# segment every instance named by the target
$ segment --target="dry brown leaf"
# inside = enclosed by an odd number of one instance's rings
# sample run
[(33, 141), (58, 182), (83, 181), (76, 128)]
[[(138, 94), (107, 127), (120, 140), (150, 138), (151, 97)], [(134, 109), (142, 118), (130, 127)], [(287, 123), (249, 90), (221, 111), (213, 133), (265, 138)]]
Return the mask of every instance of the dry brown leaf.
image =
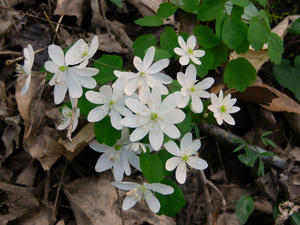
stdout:
[(77, 22), (78, 26), (80, 26), (83, 19), (83, 11), (85, 0), (58, 0), (57, 3), (56, 8), (54, 12), (54, 15), (67, 16), (74, 16), (77, 18)]
[[(109, 173), (105, 173), (99, 177), (87, 178), (81, 178), (74, 181), (70, 184), (64, 190), (68, 199), (71, 203), (74, 213), (80, 211), (84, 213), (84, 216), (80, 219), (90, 222), (83, 225), (89, 225), (91, 224), (96, 225), (101, 224), (110, 225), (121, 224), (120, 209), (116, 190), (111, 184), (112, 179)], [(126, 225), (142, 224), (159, 225), (176, 225), (172, 218), (165, 216), (159, 216), (150, 211), (150, 209), (143, 203), (139, 203), (134, 207), (127, 211), (123, 211), (123, 217)], [(120, 191), (120, 196), (122, 202), (125, 194), (125, 193)], [(76, 219), (78, 223), (77, 217)]]
[(35, 210), (36, 211), (30, 213), (19, 220), (19, 223), (23, 225), (47, 225), (48, 223), (48, 212), (45, 206), (41, 205)]
[(16, 182), (16, 184), (24, 185), (25, 186), (32, 187), (34, 184), (35, 178), (37, 171), (38, 167), (34, 165), (32, 161), (22, 170), (22, 171), (18, 176)]
[(98, 36), (99, 44), (99, 50), (102, 51), (110, 53), (119, 53), (126, 54), (130, 52), (131, 51), (127, 48), (123, 48), (120, 44), (119, 42), (112, 40), (108, 34), (99, 34), (101, 35), (96, 35)]
[(62, 219), (55, 224), (57, 225), (65, 225), (65, 223), (63, 219)]
[(34, 209), (34, 208), (38, 207), (39, 203), (33, 193), (33, 188), (25, 187), (9, 184), (2, 182), (0, 182), (0, 190), (4, 191), (6, 195), (2, 197), (1, 202), (2, 206), (4, 207), (3, 203), (4, 204), (8, 207), (8, 213), (6, 214), (0, 214), (0, 225), (5, 225), (10, 221), (14, 220), (30, 212), (30, 210)]

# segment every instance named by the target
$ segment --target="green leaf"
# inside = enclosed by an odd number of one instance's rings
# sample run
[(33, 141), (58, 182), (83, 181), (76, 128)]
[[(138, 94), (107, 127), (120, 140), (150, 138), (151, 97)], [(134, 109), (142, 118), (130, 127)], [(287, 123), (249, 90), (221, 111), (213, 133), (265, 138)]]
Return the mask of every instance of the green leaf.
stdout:
[(99, 69), (99, 73), (95, 76), (94, 77), (97, 82), (97, 83), (104, 84), (105, 84), (112, 81), (116, 79), (116, 77), (113, 72), (115, 70), (121, 70), (123, 65), (123, 61), (121, 57), (116, 55), (111, 55), (103, 54), (102, 56), (93, 63), (93, 66), (98, 69)]
[(156, 48), (155, 52), (154, 61), (156, 61), (162, 59), (170, 58), (171, 57), (168, 51), (164, 49), (162, 49)]
[(194, 33), (197, 39), (198, 44), (206, 48), (211, 48), (215, 46), (219, 43), (219, 39), (216, 36), (211, 28), (206, 26), (200, 25), (199, 25), (194, 28)]
[(272, 152), (267, 151), (259, 154), (262, 156), (268, 157), (272, 157), (276, 155)]
[(213, 65), (214, 61), (214, 57), (210, 50), (209, 49), (205, 49), (205, 54), (204, 56), (200, 58), (201, 64), (202, 65), (197, 65), (192, 62), (191, 63), (195, 65), (197, 71), (197, 75), (202, 78), (206, 76), (204, 75), (207, 75), (209, 70), (214, 68)]
[(136, 56), (140, 56), (138, 57), (143, 58), (145, 54), (146, 49), (147, 49), (152, 46), (155, 46), (156, 44), (156, 38), (151, 34), (145, 34), (147, 35), (142, 35), (137, 38), (134, 42), (132, 47), (134, 52), (135, 57)]
[(163, 166), (162, 167), (164, 176), (170, 176), (175, 172), (173, 171), (168, 171), (165, 169), (165, 165), (167, 160), (173, 157), (173, 155), (172, 155), (167, 151), (165, 149), (161, 149), (163, 150), (160, 150), (157, 154), (159, 157), (161, 161)]
[(257, 1), (262, 7), (266, 7), (268, 0), (257, 0)]
[(292, 67), (290, 61), (283, 59), (280, 65), (275, 65), (273, 68), (274, 72), (274, 76), (278, 83), (284, 87), (289, 89), (294, 94), (296, 98), (300, 101), (300, 88), (299, 90), (300, 84), (300, 67)]
[(233, 18), (240, 20), (242, 15), (243, 15), (244, 11), (244, 8), (236, 5), (232, 5), (234, 6), (232, 7), (230, 16)]
[(245, 41), (247, 40), (247, 26), (240, 20), (230, 16), (225, 19), (222, 29), (222, 40), (231, 48), (235, 50), (236, 49)]
[(276, 34), (272, 32), (271, 32), (269, 36), (268, 45), (268, 54), (271, 61), (272, 62), (276, 64), (280, 64), (280, 63), (282, 59), (282, 54), (284, 50), (283, 43), (280, 37)]
[(164, 174), (163, 173), (163, 166), (164, 166), (161, 161), (159, 156), (157, 154), (149, 153), (142, 153), (140, 156), (140, 166), (143, 174), (149, 183), (160, 182), (163, 178)]
[(95, 136), (97, 140), (99, 143), (103, 143), (109, 146), (113, 146), (121, 136), (121, 131), (116, 129), (112, 127), (109, 116), (106, 116), (105, 118), (98, 122), (94, 123), (94, 128)]
[(191, 113), (189, 109), (185, 109), (187, 110), (182, 110), (185, 112), (186, 116), (185, 118), (181, 123), (177, 124), (178, 129), (179, 128), (181, 135), (181, 137), (185, 134), (191, 131), (193, 127), (192, 124), (192, 120)]
[(222, 28), (225, 20), (228, 16), (224, 13), (222, 14), (218, 17), (216, 19), (216, 23), (215, 28), (216, 36), (220, 39), (221, 39), (222, 33)]
[(299, 18), (295, 20), (289, 29), (288, 32), (296, 34), (300, 34), (300, 18)]
[(216, 46), (210, 49), (211, 53), (212, 53), (214, 58), (213, 62), (213, 66), (211, 67), (215, 68), (221, 65), (221, 64), (226, 62), (228, 58), (228, 47), (222, 42), (218, 42), (220, 43)]
[(140, 18), (134, 21), (135, 23), (136, 24), (142, 26), (159, 26), (163, 25), (163, 18), (159, 16), (147, 16)]
[(244, 148), (245, 148), (246, 144), (247, 143), (242, 143), (244, 144), (241, 144), (233, 150), (234, 154), (236, 152), (238, 152)]
[(270, 34), (270, 30), (265, 20), (261, 14), (257, 15), (259, 16), (255, 16), (251, 19), (248, 31), (248, 40), (252, 46), (255, 50), (259, 50), (263, 47), (264, 43), (268, 42), (269, 34)]
[(170, 85), (169, 92), (170, 94), (176, 91), (180, 91), (182, 86), (180, 84), (175, 78), (172, 83)]
[(245, 153), (243, 154), (239, 154), (238, 157), (239, 160), (248, 167), (253, 167), (255, 164), (256, 160), (258, 157), (258, 155), (256, 153), (249, 149), (247, 148), (249, 147), (245, 146)]
[(122, 0), (110, 0), (110, 1), (120, 8), (123, 8)]
[(273, 131), (267, 131), (265, 132), (260, 136), (263, 137), (273, 134)]
[(89, 112), (96, 107), (99, 106), (99, 105), (91, 103), (91, 102), (86, 99), (85, 94), (86, 92), (90, 90), (91, 89), (83, 88), (83, 94), (78, 100), (78, 108), (80, 109), (80, 113), (84, 115), (86, 117), (87, 117)]
[(201, 21), (210, 21), (215, 19), (222, 15), (225, 7), (225, 4), (226, 0), (203, 0), (201, 3), (199, 9), (198, 7), (197, 18)]
[(241, 196), (237, 203), (236, 203), (235, 207), (235, 211), (237, 215), (238, 219), (239, 220), (241, 224), (245, 224), (248, 219), (248, 218), (254, 210), (255, 206), (255, 204), (253, 198), (248, 196)]
[(158, 214), (163, 214), (169, 216), (176, 216), (186, 203), (184, 196), (179, 186), (173, 181), (168, 179), (165, 179), (160, 183), (172, 186), (174, 188), (174, 192), (170, 195), (164, 195), (157, 193), (155, 193), (155, 196), (158, 198), (161, 205), (161, 206), (160, 210)]
[(294, 213), (293, 213), (290, 217), (291, 222), (295, 225), (300, 225), (300, 213), (296, 212)]
[(267, 138), (264, 138), (268, 146), (269, 145), (273, 147), (276, 148), (277, 146), (273, 141)]
[(169, 27), (165, 27), (163, 32), (160, 37), (160, 47), (163, 49), (167, 50), (169, 53), (169, 54), (171, 57), (175, 55), (174, 48), (178, 46), (178, 38), (176, 33), (173, 28)]
[(161, 4), (160, 5), (157, 12), (157, 16), (159, 16), (163, 18), (166, 18), (174, 14), (177, 10), (177, 6), (171, 3), (167, 2)]
[(199, 0), (183, 0), (183, 5), (180, 6), (180, 8), (187, 12), (192, 13), (194, 13), (197, 9), (199, 4)]
[(259, 163), (257, 175), (259, 177), (264, 175), (265, 174), (263, 161), (260, 159), (259, 158)]
[(243, 7), (246, 7), (249, 3), (250, 5), (250, 1), (248, 0), (231, 0), (233, 4)]
[(254, 82), (256, 78), (256, 70), (248, 60), (244, 58), (237, 58), (237, 59), (230, 61), (227, 65), (225, 69), (224, 76), (224, 82), (226, 83), (229, 88), (233, 88), (240, 91), (245, 91), (247, 87), (248, 86)]

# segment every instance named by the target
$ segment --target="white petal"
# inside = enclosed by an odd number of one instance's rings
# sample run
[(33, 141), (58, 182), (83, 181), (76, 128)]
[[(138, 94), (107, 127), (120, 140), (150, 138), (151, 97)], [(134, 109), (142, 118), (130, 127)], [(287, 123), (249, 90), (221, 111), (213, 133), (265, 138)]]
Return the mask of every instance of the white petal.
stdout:
[(181, 158), (179, 157), (173, 157), (171, 158), (166, 161), (166, 165), (165, 166), (166, 170), (171, 171), (172, 171), (178, 166), (181, 161)]
[(202, 64), (200, 60), (194, 56), (192, 55), (190, 55), (190, 57), (191, 61), (198, 65), (201, 65)]
[(112, 90), (111, 86), (107, 85), (103, 85), (99, 90), (100, 93), (102, 93), (108, 97), (106, 98), (110, 100), (109, 101), (111, 100), (113, 91)]
[(168, 142), (164, 144), (166, 150), (171, 154), (176, 156), (180, 156), (178, 157), (182, 156), (182, 153), (175, 142), (171, 140), (169, 141)]
[(132, 112), (127, 108), (123, 105), (119, 104), (116, 104), (113, 106), (114, 110), (115, 110), (120, 113), (120, 114), (124, 116), (128, 116), (132, 115)]
[(187, 51), (187, 47), (186, 43), (182, 37), (180, 36), (178, 36), (178, 42), (180, 46), (183, 50)]
[(196, 81), (196, 73), (197, 75), (196, 67), (192, 64), (191, 64), (186, 68), (186, 72), (185, 72), (187, 83), (189, 87), (193, 85), (194, 85), (194, 84)]
[(194, 97), (192, 97), (191, 106), (191, 110), (195, 113), (201, 113), (203, 110), (203, 104), (200, 98)]
[(188, 165), (193, 168), (199, 170), (203, 170), (207, 168), (208, 166), (207, 162), (204, 160), (198, 157), (189, 157), (189, 160), (187, 162)]
[(177, 79), (180, 84), (182, 87), (186, 87), (187, 85), (186, 81), (186, 77), (184, 73), (180, 72), (178, 72), (177, 75)]
[(169, 65), (169, 59), (162, 59), (158, 61), (151, 65), (146, 71), (148, 74), (152, 74), (157, 73), (161, 71)]
[(111, 111), (113, 112), (109, 113), (110, 119), (110, 121), (112, 125), (115, 129), (120, 130), (122, 129), (121, 120), (122, 119), (120, 114), (115, 111)]
[(141, 171), (140, 165), (140, 161), (138, 156), (131, 151), (130, 151), (128, 152), (127, 153), (127, 157), (130, 164), (135, 168), (140, 171)]
[(114, 179), (117, 181), (122, 181), (122, 180), (124, 176), (124, 172), (123, 163), (121, 159), (119, 158), (113, 165), (113, 171)]
[(67, 74), (66, 79), (66, 81), (68, 86), (69, 94), (72, 98), (80, 98), (82, 96), (83, 92), (82, 88), (78, 82), (71, 77), (73, 76), (68, 76)]
[(133, 196), (126, 196), (123, 202), (122, 207), (123, 210), (127, 210), (131, 208), (137, 203), (137, 199)]
[(201, 50), (194, 50), (193, 53), (194, 56), (197, 57), (203, 57), (205, 55), (205, 51)]
[(109, 148), (108, 146), (104, 144), (100, 144), (97, 140), (94, 140), (89, 143), (89, 147), (93, 149), (93, 150), (101, 153), (106, 152), (110, 149)]
[(48, 49), (49, 56), (54, 63), (59, 66), (64, 66), (65, 64), (64, 54), (62, 49), (58, 46), (53, 44), (49, 46)]
[(126, 72), (115, 70), (112, 72), (114, 73), (116, 77), (120, 78), (121, 77), (125, 77), (127, 79), (131, 79), (136, 76), (137, 73), (130, 72)]
[(132, 115), (128, 116), (122, 119), (121, 122), (122, 125), (127, 127), (134, 128), (139, 127), (147, 123), (148, 123), (149, 119), (146, 118), (146, 117), (138, 115)]
[(74, 65), (79, 63), (83, 61), (85, 57), (84, 58), (81, 54), (81, 47), (84, 45), (86, 45), (85, 41), (83, 39), (79, 39), (74, 43), (66, 53), (65, 60), (66, 61), (66, 65)]
[(60, 104), (64, 99), (67, 91), (67, 87), (63, 85), (55, 85), (54, 90), (54, 100), (55, 104)]
[(185, 118), (185, 114), (182, 110), (178, 109), (174, 109), (172, 110), (167, 114), (162, 115), (162, 117), (164, 121), (164, 122), (168, 123), (177, 124), (182, 122)]
[(126, 105), (129, 109), (135, 113), (145, 115), (149, 110), (146, 106), (139, 101), (135, 99), (131, 98), (129, 98), (125, 100)]
[(99, 73), (99, 70), (95, 68), (87, 67), (89, 68), (81, 68), (73, 67), (69, 67), (68, 69), (70, 72), (71, 70), (73, 74), (74, 73), (79, 76), (86, 77), (90, 77), (95, 75)]
[(217, 96), (213, 93), (211, 95), (211, 103), (216, 106), (219, 106), (220, 104), (220, 102)]
[(156, 74), (151, 74), (151, 79), (157, 80), (155, 81), (163, 84), (168, 84), (172, 83), (173, 79), (169, 76), (162, 73), (154, 73)]
[(109, 103), (110, 99), (108, 99), (106, 95), (102, 93), (94, 91), (87, 91), (85, 94), (86, 97), (88, 101), (89, 101), (95, 104), (102, 104)]
[(178, 128), (173, 124), (161, 122), (160, 124), (159, 122), (159, 125), (161, 129), (165, 134), (171, 138), (176, 139), (180, 137), (180, 132)]
[(98, 36), (96, 35), (95, 34), (91, 42), (88, 54), (88, 58), (92, 58), (98, 49), (99, 43)]
[(190, 95), (185, 95), (187, 96), (182, 95), (180, 99), (182, 100), (178, 101), (179, 102), (177, 106), (177, 107), (182, 108), (184, 108), (188, 103), (190, 99)]
[(182, 56), (181, 56), (179, 60), (179, 63), (184, 66), (188, 64), (189, 62), (189, 56), (190, 55), (186, 54)]
[(172, 186), (159, 183), (150, 183), (152, 184), (147, 184), (147, 187), (151, 190), (155, 192), (157, 192), (164, 195), (172, 194), (174, 192), (174, 188)]
[(150, 192), (152, 191), (147, 190), (144, 192), (145, 198), (145, 200), (150, 209), (155, 213), (159, 212), (160, 207), (160, 203), (156, 197)]
[(224, 91), (220, 90), (218, 98), (219, 98), (219, 102), (222, 102), (223, 100), (223, 92)]
[(178, 55), (182, 56), (186, 54), (187, 52), (181, 48), (176, 47), (175, 49), (174, 47), (174, 52)]
[(187, 40), (187, 48), (190, 49), (194, 49), (196, 46), (196, 37), (193, 35), (191, 35)]
[(192, 146), (192, 154), (196, 153), (201, 147), (201, 143), (200, 139), (195, 139), (194, 141), (193, 139)]
[(70, 119), (63, 120), (56, 128), (56, 129), (61, 130), (62, 130), (66, 129), (69, 125), (71, 121), (71, 117)]
[(95, 169), (98, 172), (102, 172), (109, 169), (113, 166), (111, 161), (109, 155), (108, 155), (104, 153), (103, 153), (98, 160), (96, 164)]
[(146, 136), (148, 134), (149, 130), (150, 129), (148, 129), (143, 126), (141, 127), (139, 127), (134, 130), (131, 134), (130, 137), (130, 141), (133, 142), (140, 140)]
[(73, 76), (73, 79), (77, 81), (81, 86), (89, 89), (92, 89), (96, 87), (97, 83), (95, 79), (91, 77), (85, 77), (77, 76)]
[(133, 62), (135, 67), (138, 71), (142, 71), (143, 62), (141, 58), (137, 56), (135, 56)]
[(138, 87), (139, 79), (138, 75), (137, 77), (134, 78), (127, 81), (126, 87), (125, 87), (124, 91), (126, 95), (130, 96), (135, 92)]
[(129, 176), (131, 175), (131, 169), (129, 163), (129, 159), (127, 157), (126, 150), (122, 149), (120, 153), (121, 154), (121, 158), (123, 166), (123, 169), (126, 175)]
[(143, 71), (145, 71), (149, 68), (153, 61), (155, 53), (155, 47), (151, 46), (150, 49), (149, 47), (144, 57), (143, 62)]
[(103, 106), (99, 106), (93, 109), (89, 112), (87, 120), (90, 122), (97, 122), (101, 120), (107, 115), (108, 111), (108, 109), (109, 109), (107, 105), (101, 105)]
[(185, 153), (185, 151), (183, 150), (190, 149), (191, 146), (192, 148), (192, 134), (193, 133), (189, 132), (185, 134), (181, 140), (180, 145), (180, 149), (184, 151)]
[(181, 162), (178, 166), (176, 170), (175, 174), (177, 181), (181, 184), (185, 183), (186, 179), (186, 173), (187, 171), (185, 162)]
[(45, 62), (44, 66), (46, 70), (52, 73), (56, 73), (59, 68), (53, 61), (49, 61)]
[(228, 113), (235, 113), (241, 110), (240, 109), (240, 108), (235, 106), (231, 106), (233, 107), (228, 108), (227, 112), (228, 110)]
[(235, 122), (232, 116), (228, 114), (226, 114), (225, 116), (224, 114), (223, 120), (227, 123), (231, 125), (235, 125)]
[(110, 183), (114, 186), (122, 190), (131, 190), (136, 188), (140, 186), (139, 184), (132, 182), (119, 182), (113, 181), (115, 182)]
[(181, 98), (181, 94), (179, 92), (175, 92), (169, 95), (162, 101), (161, 106), (160, 112), (167, 112), (173, 109), (177, 106), (179, 102), (178, 102)]
[(31, 81), (31, 74), (29, 74), (29, 76), (28, 74), (24, 85), (21, 90), (21, 95), (24, 96), (27, 92), (29, 88)]
[(158, 150), (159, 150), (163, 143), (163, 132), (159, 126), (157, 125), (155, 125), (154, 128), (151, 129), (149, 133), (149, 140), (151, 145), (153, 149), (157, 151)]

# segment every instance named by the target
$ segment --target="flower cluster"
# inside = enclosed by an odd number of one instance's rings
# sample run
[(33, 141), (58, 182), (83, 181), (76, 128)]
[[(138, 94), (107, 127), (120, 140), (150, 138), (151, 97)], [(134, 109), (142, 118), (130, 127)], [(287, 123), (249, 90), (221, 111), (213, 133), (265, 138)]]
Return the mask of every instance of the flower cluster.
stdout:
[[(239, 111), (239, 107), (234, 106), (236, 99), (232, 99), (230, 94), (224, 98), (222, 90), (217, 96), (208, 92), (215, 81), (211, 76), (201, 80), (197, 80), (197, 71), (195, 65), (201, 65), (200, 57), (206, 55), (203, 50), (196, 49), (197, 45), (195, 36), (191, 35), (186, 41), (179, 35), (178, 39), (179, 47), (174, 48), (174, 52), (180, 56), (179, 63), (184, 66), (188, 65), (184, 72), (177, 72), (177, 79), (182, 89), (169, 93), (168, 87), (174, 80), (162, 71), (169, 66), (169, 59), (161, 59), (154, 62), (155, 46), (148, 48), (143, 59), (135, 56), (133, 60), (133, 64), (137, 72), (115, 70), (114, 73), (117, 78), (111, 85), (101, 85), (98, 90), (90, 90), (85, 93), (84, 97), (96, 106), (88, 114), (87, 118), (88, 122), (98, 122), (109, 117), (112, 128), (121, 132), (121, 137), (112, 147), (94, 140), (88, 145), (95, 151), (102, 153), (97, 162), (95, 168), (98, 173), (111, 169), (115, 180), (112, 184), (117, 188), (128, 191), (124, 200), (122, 208), (126, 210), (132, 207), (139, 201), (145, 200), (150, 209), (155, 213), (160, 211), (160, 203), (153, 193), (154, 191), (163, 195), (171, 195), (175, 189), (169, 185), (157, 183), (147, 183), (139, 184), (131, 182), (122, 182), (124, 175), (131, 176), (131, 165), (138, 171), (141, 171), (139, 153), (147, 154), (152, 151), (168, 151), (172, 156), (166, 162), (164, 166), (169, 172), (176, 169), (175, 176), (177, 181), (181, 184), (185, 183), (188, 169), (205, 170), (208, 166), (207, 162), (197, 155), (201, 145), (200, 139), (193, 140), (192, 132), (182, 132), (177, 125), (186, 119), (186, 110), (198, 114), (208, 110), (212, 111), (219, 125), (225, 122), (231, 125), (235, 124), (234, 119), (230, 114)], [(87, 67), (90, 60), (98, 49), (98, 40), (96, 35), (89, 46), (82, 38), (76, 42), (65, 53), (58, 45), (49, 45), (48, 52), (51, 60), (45, 63), (46, 70), (54, 75), (48, 84), (54, 86), (54, 103), (59, 104), (64, 101), (67, 91), (72, 104), (73, 110), (65, 106), (61, 108), (61, 122), (56, 128), (60, 130), (65, 129), (73, 122), (73, 132), (77, 126), (80, 111), (74, 103), (74, 99), (80, 98), (83, 94), (83, 88), (93, 89), (98, 85), (93, 77), (99, 72), (97, 68)], [(22, 94), (26, 93), (29, 87), (34, 56), (33, 48), (29, 45), (24, 50), (25, 61), (24, 66), (19, 66), (18, 72), (28, 77), (22, 90)], [(211, 99), (211, 104), (206, 109), (202, 101), (204, 99)], [(175, 141), (181, 138), (180, 149)]]

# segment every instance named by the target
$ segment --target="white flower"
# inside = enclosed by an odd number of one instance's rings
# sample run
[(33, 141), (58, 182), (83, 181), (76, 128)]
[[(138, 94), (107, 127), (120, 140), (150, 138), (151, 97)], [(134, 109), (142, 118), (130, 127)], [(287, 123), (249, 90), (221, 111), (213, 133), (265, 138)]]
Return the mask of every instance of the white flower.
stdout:
[(23, 49), (24, 59), (24, 65), (22, 66), (18, 64), (16, 64), (16, 70), (20, 76), (20, 77), (24, 77), (27, 76), (25, 83), (21, 90), (21, 95), (24, 96), (27, 92), (29, 88), (31, 81), (31, 72), (34, 61), (34, 52), (32, 47), (29, 43), (28, 46), (28, 47)]
[(103, 153), (98, 160), (94, 169), (98, 172), (102, 172), (107, 170), (113, 168), (113, 173), (115, 181), (120, 181), (123, 179), (124, 173), (128, 176), (131, 174), (130, 164), (137, 169), (141, 171), (140, 167), (139, 156), (135, 155), (133, 151), (129, 149), (130, 142), (129, 139), (129, 132), (128, 128), (123, 128), (121, 134), (121, 139), (117, 141), (115, 145), (111, 147), (104, 144), (100, 144), (95, 140), (89, 143), (89, 146), (95, 151)]
[(153, 151), (152, 147), (150, 145), (139, 142), (135, 142), (130, 144), (130, 149), (138, 154), (139, 154), (143, 151), (145, 154), (147, 150), (146, 147), (148, 147), (151, 153)]
[(52, 78), (49, 83), (50, 86), (55, 85), (54, 90), (54, 100), (56, 104), (61, 103), (64, 99), (67, 90), (69, 91), (69, 95), (73, 98), (80, 98), (83, 93), (82, 87), (91, 89), (97, 86), (96, 80), (91, 77), (98, 73), (98, 69), (94, 68), (85, 68), (86, 65), (76, 66), (69, 66), (68, 62), (69, 60), (67, 56), (65, 57), (62, 49), (58, 46), (53, 44), (48, 47), (49, 58), (50, 57), (52, 61), (46, 61), (45, 66), (46, 70), (55, 74)]
[(160, 203), (158, 199), (153, 195), (153, 191), (164, 195), (168, 195), (173, 193), (174, 192), (174, 188), (172, 186), (158, 183), (150, 183), (152, 184), (146, 183), (140, 184), (132, 182), (112, 182), (112, 185), (122, 190), (124, 190), (128, 191), (122, 205), (122, 210), (127, 210), (131, 208), (139, 201), (145, 200), (149, 208), (155, 213), (159, 212), (160, 208)]
[(196, 46), (196, 37), (193, 35), (191, 35), (187, 40), (187, 44), (181, 36), (178, 37), (178, 42), (181, 48), (176, 47), (175, 49), (174, 47), (174, 52), (180, 56), (181, 56), (179, 60), (179, 61), (181, 65), (185, 65), (189, 64), (189, 60), (191, 59), (191, 61), (198, 65), (201, 65), (201, 61), (197, 58), (202, 57), (205, 55), (205, 51), (201, 50), (194, 50)]
[(88, 59), (92, 58), (93, 56), (96, 52), (98, 48), (99, 44), (98, 37), (95, 35), (92, 40), (90, 46), (82, 39), (77, 40), (67, 52), (65, 58), (66, 56), (66, 64), (69, 65), (74, 65), (79, 63), (83, 63), (85, 66), (88, 62)]
[(102, 105), (95, 108), (90, 111), (87, 118), (89, 122), (96, 122), (102, 120), (106, 115), (110, 115), (110, 120), (113, 127), (118, 130), (122, 129), (121, 121), (122, 117), (120, 116), (127, 116), (132, 115), (131, 111), (125, 107), (125, 99), (128, 97), (123, 93), (123, 89), (114, 88), (114, 89), (107, 85), (103, 85), (99, 90), (99, 92), (94, 91), (90, 91), (86, 92), (86, 99), (95, 104), (100, 104)]
[[(172, 78), (160, 72), (169, 65), (169, 59), (162, 59), (152, 64), (154, 57), (155, 53), (155, 49), (152, 45), (147, 51), (143, 60), (139, 56), (135, 56), (133, 61), (134, 65), (138, 71), (137, 73), (129, 72), (124, 72), (115, 70), (114, 73), (118, 78), (125, 77), (126, 78), (126, 82), (124, 91), (126, 95), (130, 96), (139, 88), (139, 92), (144, 92), (147, 88), (149, 91), (149, 87), (153, 88), (154, 86), (159, 87), (162, 94), (168, 94), (168, 89), (163, 85), (172, 83)], [(115, 85), (120, 82), (119, 79), (113, 84)]]
[(210, 98), (210, 93), (206, 91), (205, 90), (210, 88), (214, 82), (214, 79), (210, 77), (204, 79), (196, 84), (197, 80), (196, 79), (196, 69), (194, 65), (190, 64), (186, 69), (185, 75), (181, 72), (177, 73), (177, 79), (180, 84), (181, 84), (182, 88), (181, 87), (181, 92), (183, 96), (181, 101), (180, 102), (179, 107), (185, 107), (188, 103), (191, 96), (191, 108), (193, 112), (197, 113), (201, 113), (203, 110), (203, 106), (202, 102), (200, 98)]
[(207, 169), (208, 165), (206, 161), (198, 157), (197, 152), (200, 147), (201, 147), (201, 143), (199, 139), (197, 139), (193, 141), (192, 139), (192, 135), (190, 132), (185, 134), (181, 140), (180, 145), (180, 150), (177, 145), (173, 140), (172, 142), (172, 140), (166, 143), (165, 146), (166, 150), (173, 155), (175, 155), (176, 156), (169, 159), (168, 159), (165, 166), (168, 171), (172, 171), (177, 167), (175, 175), (177, 180), (180, 184), (184, 183), (186, 179), (187, 165), (193, 168), (198, 170), (202, 170)]
[[(61, 108), (60, 115), (60, 123), (57, 127), (58, 130), (63, 130), (67, 128), (70, 124), (71, 123), (73, 110), (66, 106), (64, 106)], [(78, 108), (76, 108), (76, 110), (73, 123), (72, 132), (75, 130), (78, 124), (78, 119), (80, 115), (80, 109)], [(70, 98), (70, 100), (73, 108), (74, 103), (74, 99)]]
[(211, 96), (211, 102), (212, 104), (208, 106), (208, 109), (213, 112), (218, 124), (221, 125), (222, 125), (223, 121), (231, 125), (235, 125), (235, 122), (233, 118), (233, 117), (229, 114), (238, 112), (240, 109), (240, 108), (236, 106), (232, 106), (236, 103), (237, 99), (236, 98), (232, 98), (231, 100), (231, 94), (228, 94), (224, 99), (223, 96), (223, 92), (222, 89), (219, 93), (219, 97), (212, 93)]
[(179, 97), (179, 92), (168, 95), (161, 103), (161, 94), (158, 88), (152, 88), (152, 92), (149, 97), (143, 97), (150, 100), (146, 104), (136, 99), (128, 98), (125, 102), (127, 107), (135, 113), (134, 115), (126, 116), (121, 122), (122, 125), (132, 128), (137, 128), (130, 134), (130, 141), (134, 142), (140, 140), (144, 137), (149, 133), (149, 140), (151, 145), (154, 150), (159, 150), (163, 142), (164, 137), (164, 133), (171, 138), (180, 138), (180, 132), (178, 128), (174, 125), (183, 121), (185, 117), (185, 113), (181, 110), (177, 108)]

